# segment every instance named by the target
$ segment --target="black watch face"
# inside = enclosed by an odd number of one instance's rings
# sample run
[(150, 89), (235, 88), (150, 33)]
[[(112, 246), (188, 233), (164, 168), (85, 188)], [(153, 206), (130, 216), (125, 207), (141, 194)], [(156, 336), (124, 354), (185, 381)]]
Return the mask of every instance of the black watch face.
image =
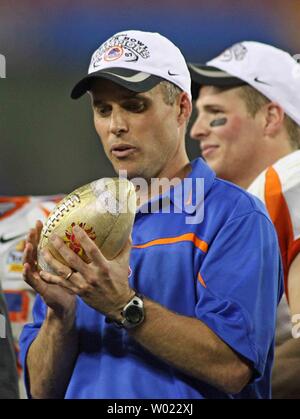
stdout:
[(139, 323), (142, 318), (143, 314), (141, 308), (133, 305), (131, 305), (126, 309), (125, 316), (126, 320), (131, 323), (136, 324), (134, 323)]

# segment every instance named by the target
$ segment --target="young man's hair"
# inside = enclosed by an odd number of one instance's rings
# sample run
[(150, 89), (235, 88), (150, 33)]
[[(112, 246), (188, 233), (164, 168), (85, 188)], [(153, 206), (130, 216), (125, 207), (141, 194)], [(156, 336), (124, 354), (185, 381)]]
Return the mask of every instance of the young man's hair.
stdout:
[(164, 103), (171, 106), (175, 103), (177, 97), (182, 91), (179, 87), (170, 82), (163, 80), (160, 84), (162, 91)]
[[(246, 85), (240, 87), (239, 90), (240, 95), (244, 101), (246, 105), (248, 111), (253, 118), (261, 108), (270, 101), (270, 100), (251, 86)], [(284, 124), (286, 129), (289, 136), (290, 143), (293, 149), (300, 149), (300, 126), (292, 119), (285, 113), (284, 120)]]

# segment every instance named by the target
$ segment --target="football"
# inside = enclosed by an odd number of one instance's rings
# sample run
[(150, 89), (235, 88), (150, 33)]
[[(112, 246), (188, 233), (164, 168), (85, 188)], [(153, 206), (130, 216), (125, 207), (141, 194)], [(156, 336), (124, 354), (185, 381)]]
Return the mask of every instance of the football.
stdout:
[(37, 251), (39, 268), (46, 271), (54, 273), (51, 268), (44, 259), (41, 251), (47, 247), (54, 257), (66, 265), (66, 262), (51, 244), (50, 236), (54, 233), (61, 237), (67, 245), (71, 249), (86, 262), (90, 262), (86, 254), (80, 244), (76, 241), (73, 229), (74, 225), (79, 225), (97, 245), (105, 257), (110, 260), (116, 257), (121, 251), (128, 239), (132, 229), (136, 210), (136, 197), (134, 185), (125, 178), (103, 178), (90, 183), (75, 190), (58, 203), (50, 214), (43, 227)]

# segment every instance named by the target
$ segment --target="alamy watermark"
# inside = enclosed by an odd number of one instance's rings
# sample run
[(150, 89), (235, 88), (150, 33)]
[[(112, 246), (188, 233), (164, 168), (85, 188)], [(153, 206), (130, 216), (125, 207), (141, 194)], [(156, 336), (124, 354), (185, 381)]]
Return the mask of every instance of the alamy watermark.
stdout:
[[(143, 178), (130, 178), (132, 186), (135, 190), (135, 194), (129, 192), (126, 187), (120, 187), (121, 183), (128, 179), (126, 169), (119, 172), (119, 180), (120, 184), (112, 178), (102, 178), (91, 183), (91, 188), (96, 199), (96, 209), (99, 214), (108, 212), (114, 215), (129, 213), (134, 214), (138, 206), (139, 213), (155, 213), (159, 212), (165, 214), (185, 214), (185, 223), (191, 225), (200, 224), (204, 219), (204, 178), (184, 178), (183, 180), (179, 178), (167, 179), (169, 178), (152, 178), (148, 182)], [(67, 196), (55, 209), (45, 223), (42, 234), (45, 238), (50, 235), (54, 225), (66, 211), (67, 212), (81, 202), (80, 194), (75, 190), (72, 194)]]
[[(153, 178), (148, 182), (143, 178), (131, 178), (130, 180), (135, 189), (136, 196), (136, 200), (126, 200), (123, 195), (124, 189), (120, 188), (109, 178), (103, 178), (92, 183), (92, 189), (97, 197), (98, 211), (103, 212), (108, 211), (114, 214), (119, 213), (135, 212), (135, 208), (136, 203), (145, 203), (138, 205), (140, 213), (151, 213), (160, 212), (166, 214), (185, 214), (185, 220), (186, 224), (200, 224), (204, 218), (204, 178), (184, 178), (183, 180), (179, 178), (167, 179), (169, 178)], [(123, 170), (118, 173), (120, 181), (127, 179), (127, 171)], [(80, 199), (74, 195), (74, 200)]]
[(4, 55), (0, 54), (0, 78), (6, 78), (6, 59)]
[(294, 314), (292, 317), (292, 323), (294, 326), (292, 328), (292, 335), (294, 339), (296, 339), (300, 338), (300, 313), (298, 314)]
[(4, 315), (0, 314), (0, 339), (2, 339), (6, 338), (6, 319)]

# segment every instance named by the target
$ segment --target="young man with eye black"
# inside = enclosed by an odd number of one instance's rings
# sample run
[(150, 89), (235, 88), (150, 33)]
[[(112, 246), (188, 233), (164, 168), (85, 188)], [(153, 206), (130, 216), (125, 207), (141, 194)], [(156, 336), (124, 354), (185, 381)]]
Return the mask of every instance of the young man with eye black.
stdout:
[(203, 157), (219, 177), (233, 182), (259, 197), (265, 204), (277, 231), (284, 268), (285, 280), (285, 294), (278, 309), (277, 340), (273, 378), (273, 397), (300, 398), (300, 342), (297, 324), (300, 312), (300, 145), (300, 66), (291, 55), (284, 51), (266, 44), (248, 41), (234, 45), (205, 65), (190, 64), (194, 94), (198, 116), (191, 130), (191, 136), (199, 142)]

